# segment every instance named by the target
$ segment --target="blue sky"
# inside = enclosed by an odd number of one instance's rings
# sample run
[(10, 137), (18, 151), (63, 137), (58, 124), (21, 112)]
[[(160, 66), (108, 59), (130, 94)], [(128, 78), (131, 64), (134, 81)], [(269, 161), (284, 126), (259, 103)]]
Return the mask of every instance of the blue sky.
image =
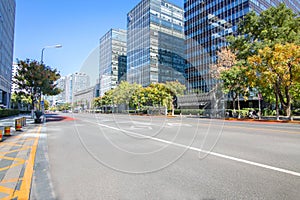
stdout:
[[(17, 5), (16, 12), (15, 42), (14, 59), (31, 59), (40, 60), (42, 47), (51, 45), (60, 44), (64, 47), (57, 49), (52, 48), (44, 50), (44, 63), (59, 70), (62, 76), (90, 67), (86, 65), (96, 65), (86, 61), (95, 50), (99, 42), (99, 38), (105, 34), (111, 28), (119, 28), (126, 29), (127, 14), (140, 0), (57, 0), (16, 0)], [(179, 6), (183, 6), (183, 0), (169, 0)], [(94, 69), (99, 66), (89, 66)]]

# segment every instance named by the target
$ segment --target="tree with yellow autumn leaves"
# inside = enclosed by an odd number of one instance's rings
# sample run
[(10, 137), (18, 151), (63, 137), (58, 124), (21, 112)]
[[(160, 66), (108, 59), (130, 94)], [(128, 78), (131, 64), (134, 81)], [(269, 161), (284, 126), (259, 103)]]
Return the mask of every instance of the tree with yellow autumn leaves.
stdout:
[[(264, 99), (271, 101), (275, 99), (277, 114), (277, 119), (279, 119), (279, 105), (283, 108), (285, 115), (291, 117), (291, 106), (295, 101), (299, 101), (300, 85), (300, 17), (282, 3), (277, 7), (272, 7), (258, 15), (254, 12), (248, 13), (238, 26), (238, 35), (228, 37), (229, 46), (229, 50), (221, 51), (217, 54), (218, 61), (215, 67), (219, 70), (214, 70), (223, 84), (223, 90), (240, 95), (238, 94), (246, 93), (249, 88), (256, 88), (262, 94)], [(227, 63), (231, 63), (229, 67), (223, 67)], [(232, 56), (235, 56), (236, 61), (232, 62)], [(229, 51), (233, 54), (229, 56)]]

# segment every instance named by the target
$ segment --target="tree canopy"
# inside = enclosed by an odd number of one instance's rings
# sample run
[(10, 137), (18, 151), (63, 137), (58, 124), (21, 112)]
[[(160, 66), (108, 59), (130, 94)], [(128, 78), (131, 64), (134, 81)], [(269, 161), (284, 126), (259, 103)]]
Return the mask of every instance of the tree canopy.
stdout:
[(154, 107), (158, 107), (162, 106), (168, 108), (173, 108), (174, 101), (174, 97), (178, 96), (183, 94), (186, 87), (177, 81), (172, 82), (151, 84), (147, 87), (143, 87), (135, 83), (131, 84), (123, 81), (115, 88), (106, 92), (104, 96), (96, 98), (95, 97), (94, 104), (95, 107), (108, 106), (112, 106), (117, 105), (124, 104), (133, 108), (137, 109), (141, 109), (147, 106)]
[(247, 14), (244, 18), (240, 23), (238, 27), (238, 35), (232, 35), (227, 38), (230, 44), (230, 48), (236, 53), (238, 59), (247, 59), (247, 57), (257, 54), (258, 50), (263, 48), (266, 46), (272, 47), (276, 44), (293, 43), (300, 44), (300, 18), (298, 14), (294, 13), (291, 9), (287, 8), (285, 4), (281, 3), (276, 7), (272, 7), (262, 12), (258, 15), (253, 11)]
[(300, 44), (300, 18), (298, 14), (293, 13), (293, 11), (285, 6), (282, 2), (278, 7), (271, 7), (258, 15), (253, 11), (246, 15), (239, 25), (238, 30), (238, 35), (235, 35), (228, 37), (229, 47), (237, 57), (238, 63), (246, 68), (246, 70), (244, 74), (246, 78), (245, 80), (248, 86), (257, 88), (264, 96), (263, 99), (276, 99), (277, 114), (278, 116), (278, 103), (280, 102), (285, 111), (285, 114), (290, 116), (291, 103), (297, 98), (296, 91), (299, 91), (299, 78), (295, 78), (300, 76), (298, 69), (299, 63), (299, 53), (298, 49)]
[(286, 115), (290, 116), (290, 108), (291, 104), (295, 99), (299, 99), (300, 83), (300, 46), (292, 43), (288, 43), (284, 44), (276, 44), (273, 48), (267, 47), (258, 51), (258, 54), (250, 57), (247, 59), (252, 67), (253, 71), (252, 77), (256, 77), (256, 85), (259, 85), (260, 88), (272, 88), (276, 96), (280, 101), (285, 111)]
[(60, 93), (60, 89), (56, 88), (55, 82), (60, 78), (59, 72), (55, 69), (51, 69), (50, 67), (40, 63), (36, 61), (32, 61), (28, 59), (26, 60), (19, 60), (18, 65), (17, 72), (14, 78), (17, 85), (17, 92), (21, 94), (27, 95), (31, 97), (32, 103), (41, 99), (41, 95), (56, 95)]

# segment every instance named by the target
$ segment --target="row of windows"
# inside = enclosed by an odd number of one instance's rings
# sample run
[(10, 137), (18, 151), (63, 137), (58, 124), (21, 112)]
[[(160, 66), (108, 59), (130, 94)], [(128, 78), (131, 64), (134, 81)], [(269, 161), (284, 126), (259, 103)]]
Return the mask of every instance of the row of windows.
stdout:
[[(249, 6), (249, 0), (229, 0), (225, 5), (222, 0), (221, 2), (215, 1), (211, 2), (210, 4), (206, 4), (205, 8), (203, 9), (194, 9), (190, 7), (186, 8), (186, 13), (190, 11), (188, 10), (192, 10), (195, 11), (189, 14), (190, 15), (185, 16), (185, 20), (187, 21), (195, 17), (200, 15), (201, 12), (211, 13), (213, 12), (217, 15), (225, 12), (241, 5)], [(222, 2), (224, 4), (223, 6), (221, 6)]]

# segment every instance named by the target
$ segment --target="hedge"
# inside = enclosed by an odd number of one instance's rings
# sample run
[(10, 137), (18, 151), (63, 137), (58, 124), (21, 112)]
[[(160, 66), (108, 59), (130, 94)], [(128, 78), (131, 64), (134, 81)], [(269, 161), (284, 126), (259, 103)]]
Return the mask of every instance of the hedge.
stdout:
[(1, 118), (17, 115), (21, 113), (19, 112), (21, 111), (17, 110), (3, 109), (5, 110), (0, 110), (0, 118)]
[(202, 109), (175, 109), (174, 112), (175, 115), (179, 115), (181, 113), (183, 115), (191, 115), (189, 114), (194, 115), (202, 115), (204, 114), (204, 110)]

